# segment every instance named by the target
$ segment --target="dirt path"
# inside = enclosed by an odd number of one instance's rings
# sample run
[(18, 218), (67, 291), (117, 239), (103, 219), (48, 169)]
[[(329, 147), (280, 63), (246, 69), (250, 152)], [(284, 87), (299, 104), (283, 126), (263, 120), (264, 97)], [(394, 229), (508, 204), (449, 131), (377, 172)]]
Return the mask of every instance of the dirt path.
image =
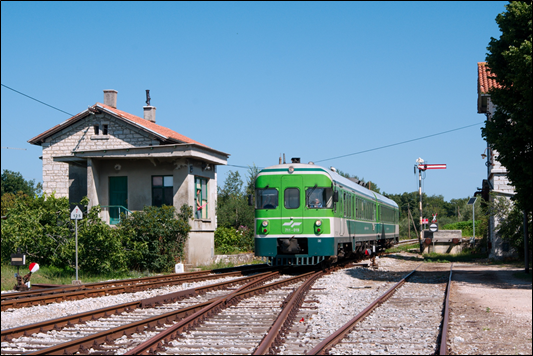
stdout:
[(479, 354), (532, 355), (532, 283), (515, 278), (513, 274), (524, 269), (506, 266), (491, 266), (468, 263), (455, 263), (454, 268), (451, 297), (450, 324), (448, 346), (450, 354)]

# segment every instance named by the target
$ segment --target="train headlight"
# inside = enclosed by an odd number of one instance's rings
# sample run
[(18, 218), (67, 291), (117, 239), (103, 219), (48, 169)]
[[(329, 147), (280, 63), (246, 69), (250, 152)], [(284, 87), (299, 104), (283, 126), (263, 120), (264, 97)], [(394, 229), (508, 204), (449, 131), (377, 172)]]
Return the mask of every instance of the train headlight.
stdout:
[(262, 226), (265, 227), (269, 226), (268, 225), (268, 220), (267, 222), (266, 220), (262, 222)]
[(317, 220), (315, 223), (316, 226), (319, 227), (323, 224), (322, 223), (321, 220)]

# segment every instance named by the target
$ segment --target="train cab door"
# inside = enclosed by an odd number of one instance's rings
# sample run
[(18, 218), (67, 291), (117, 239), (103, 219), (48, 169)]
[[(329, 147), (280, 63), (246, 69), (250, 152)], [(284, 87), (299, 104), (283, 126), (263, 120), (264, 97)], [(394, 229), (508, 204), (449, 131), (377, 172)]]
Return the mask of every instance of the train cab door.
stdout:
[(290, 234), (294, 235), (303, 233), (303, 216), (305, 200), (303, 197), (305, 193), (303, 190), (303, 180), (301, 176), (287, 175), (289, 176), (283, 176), (281, 182), (281, 192), (282, 196), (281, 205), (281, 210), (282, 226), (281, 230), (282, 234)]

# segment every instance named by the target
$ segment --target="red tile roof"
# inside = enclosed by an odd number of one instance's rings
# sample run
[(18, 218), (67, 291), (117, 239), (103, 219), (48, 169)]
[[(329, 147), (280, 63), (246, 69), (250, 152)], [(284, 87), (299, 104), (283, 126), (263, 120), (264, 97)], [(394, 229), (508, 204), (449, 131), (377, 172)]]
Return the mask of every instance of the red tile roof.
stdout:
[[(138, 127), (143, 130), (154, 133), (165, 141), (184, 143), (197, 144), (205, 147), (209, 147), (178, 133), (170, 129), (156, 124), (143, 118), (134, 115), (101, 103), (97, 103), (89, 108), (93, 110), (100, 108), (125, 121)], [(89, 114), (88, 110), (86, 110), (76, 115), (75, 115), (63, 122), (27, 141), (33, 144), (40, 145), (46, 138), (80, 120)]]
[(501, 85), (497, 83), (495, 79), (488, 78), (490, 77), (495, 77), (495, 75), (491, 73), (490, 69), (488, 67), (486, 62), (478, 62), (478, 94), (487, 94), (491, 88), (501, 88)]
[(201, 143), (191, 139), (174, 131), (170, 129), (156, 124), (143, 118), (139, 117), (112, 107), (101, 103), (97, 103), (94, 107), (98, 106), (106, 109), (123, 118), (133, 122), (149, 130), (159, 134), (166, 137), (179, 141), (183, 143), (191, 143), (201, 145), (207, 147), (209, 147)]

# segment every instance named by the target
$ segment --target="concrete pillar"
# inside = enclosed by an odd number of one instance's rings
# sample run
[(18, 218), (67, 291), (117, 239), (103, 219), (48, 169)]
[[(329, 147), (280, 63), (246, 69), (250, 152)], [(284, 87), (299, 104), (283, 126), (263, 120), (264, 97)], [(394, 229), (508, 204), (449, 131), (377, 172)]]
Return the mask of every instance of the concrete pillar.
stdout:
[(98, 175), (97, 168), (94, 161), (90, 157), (87, 161), (87, 196), (89, 199), (88, 210), (93, 206), (99, 205), (98, 189), (99, 185), (99, 180)]

